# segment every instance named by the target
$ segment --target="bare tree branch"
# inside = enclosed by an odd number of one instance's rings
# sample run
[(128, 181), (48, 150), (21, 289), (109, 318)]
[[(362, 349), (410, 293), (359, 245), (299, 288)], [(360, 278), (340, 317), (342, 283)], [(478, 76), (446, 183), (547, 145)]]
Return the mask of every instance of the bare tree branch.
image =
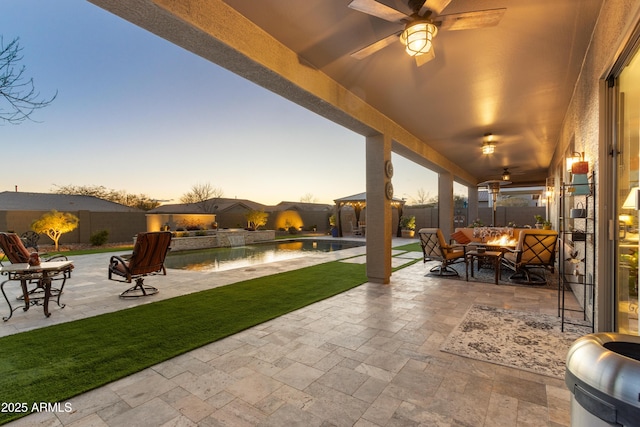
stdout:
[(23, 49), (19, 46), (18, 37), (5, 46), (2, 37), (0, 37), (0, 120), (12, 124), (18, 124), (28, 119), (32, 120), (30, 116), (34, 111), (48, 106), (57, 96), (57, 91), (51, 98), (47, 100), (40, 98), (40, 94), (35, 89), (33, 78), (28, 79), (23, 75), (26, 69), (24, 65), (17, 68), (17, 64), (24, 58), (19, 54)]
[(315, 196), (311, 193), (307, 193), (300, 198), (300, 202), (305, 203), (315, 203), (317, 200)]
[(180, 199), (182, 203), (189, 204), (194, 204), (198, 205), (199, 209), (206, 213), (211, 213), (215, 211), (217, 200), (222, 197), (223, 193), (222, 189), (213, 187), (210, 183), (200, 183), (192, 186), (190, 192), (184, 194)]

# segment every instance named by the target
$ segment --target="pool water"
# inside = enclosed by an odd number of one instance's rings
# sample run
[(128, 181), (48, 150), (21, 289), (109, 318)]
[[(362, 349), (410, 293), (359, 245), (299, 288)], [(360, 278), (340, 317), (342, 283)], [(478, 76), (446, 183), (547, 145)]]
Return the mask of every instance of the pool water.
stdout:
[(251, 266), (266, 263), (302, 257), (309, 253), (316, 252), (331, 252), (366, 245), (362, 242), (319, 240), (286, 240), (288, 241), (273, 242), (227, 248), (217, 248), (171, 253), (165, 258), (165, 267), (170, 268), (197, 271), (220, 271)]

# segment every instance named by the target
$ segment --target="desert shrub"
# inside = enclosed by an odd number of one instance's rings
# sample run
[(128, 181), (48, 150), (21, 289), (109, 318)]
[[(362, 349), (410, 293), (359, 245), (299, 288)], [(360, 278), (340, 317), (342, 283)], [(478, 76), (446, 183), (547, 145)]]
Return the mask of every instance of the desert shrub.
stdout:
[(109, 235), (109, 231), (107, 230), (102, 230), (95, 233), (90, 236), (90, 243), (94, 246), (101, 246), (107, 243)]
[(200, 222), (198, 220), (192, 219), (184, 219), (179, 222), (178, 226), (178, 230), (183, 229), (189, 231), (196, 231), (200, 230), (205, 229), (204, 225)]

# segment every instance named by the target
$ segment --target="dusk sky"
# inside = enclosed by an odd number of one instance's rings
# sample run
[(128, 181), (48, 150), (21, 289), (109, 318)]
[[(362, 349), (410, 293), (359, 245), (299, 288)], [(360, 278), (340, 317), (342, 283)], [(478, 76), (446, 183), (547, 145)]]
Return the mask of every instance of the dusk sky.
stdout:
[[(59, 93), (51, 105), (32, 114), (33, 120), (16, 125), (0, 123), (3, 165), (1, 191), (50, 192), (57, 186), (76, 185), (100, 186), (176, 203), (195, 184), (209, 183), (222, 191), (224, 197), (248, 199), (265, 204), (299, 200), (309, 193), (320, 203), (331, 203), (334, 199), (365, 191), (365, 142), (364, 138), (179, 47), (82, 0), (3, 0), (0, 24), (4, 45), (19, 37), (26, 77), (33, 79), (43, 99)], [(396, 197), (414, 199), (420, 189), (437, 196), (437, 175), (394, 154), (395, 174), (393, 180)]]

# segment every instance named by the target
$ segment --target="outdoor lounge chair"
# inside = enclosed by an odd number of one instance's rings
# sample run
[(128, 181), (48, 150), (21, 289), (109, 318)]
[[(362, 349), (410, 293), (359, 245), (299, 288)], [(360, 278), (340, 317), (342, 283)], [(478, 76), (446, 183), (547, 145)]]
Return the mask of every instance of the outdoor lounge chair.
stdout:
[(357, 227), (351, 223), (352, 233), (355, 236), (363, 236), (362, 228), (361, 228), (359, 224)]
[(135, 280), (135, 286), (131, 287), (120, 294), (120, 298), (129, 298), (146, 296), (156, 294), (159, 290), (152, 286), (144, 284), (145, 277), (159, 274), (166, 275), (166, 271), (164, 265), (165, 258), (168, 251), (171, 240), (171, 232), (165, 231), (160, 232), (144, 232), (137, 235), (133, 253), (127, 256), (112, 256), (108, 268), (108, 278), (111, 280), (129, 283)]
[[(520, 283), (542, 285), (547, 283), (545, 275), (547, 269), (553, 271), (554, 267), (556, 247), (558, 235), (557, 231), (553, 230), (526, 229), (521, 231), (516, 248), (512, 249), (505, 248), (502, 264), (515, 272), (509, 280)], [(542, 270), (542, 274), (532, 271), (533, 269)]]
[[(23, 241), (17, 234), (13, 233), (0, 232), (0, 248), (3, 252), (11, 264), (28, 263), (30, 255), (31, 255)], [(71, 274), (71, 268), (55, 274), (49, 278), (53, 281), (62, 281), (58, 287), (52, 285), (51, 290), (51, 295), (57, 299), (58, 306), (60, 306), (60, 297), (67, 279)], [(38, 279), (33, 278), (28, 282), (38, 284), (28, 291), (29, 299), (35, 299), (44, 298), (44, 294), (43, 289)], [(41, 260), (45, 262), (68, 260), (66, 256), (62, 255), (56, 255), (49, 257), (43, 257)], [(22, 295), (19, 299), (24, 299)], [(3, 264), (0, 260), (0, 266)]]
[(418, 232), (423, 253), (423, 262), (432, 261), (436, 260), (441, 262), (441, 264), (432, 268), (429, 272), (436, 273), (441, 276), (456, 276), (460, 274), (454, 269), (449, 266), (457, 262), (464, 262), (465, 258), (465, 251), (463, 245), (450, 245), (445, 240), (441, 230), (438, 228), (422, 228)]

